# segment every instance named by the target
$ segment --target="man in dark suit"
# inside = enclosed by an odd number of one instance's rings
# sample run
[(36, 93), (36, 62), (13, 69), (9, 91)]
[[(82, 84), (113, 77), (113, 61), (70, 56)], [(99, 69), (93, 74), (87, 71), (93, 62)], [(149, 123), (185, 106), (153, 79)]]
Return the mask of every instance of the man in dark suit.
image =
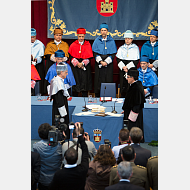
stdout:
[(76, 122), (78, 123), (75, 123), (77, 136), (78, 136), (78, 142), (80, 143), (82, 151), (82, 160), (80, 165), (77, 165), (78, 153), (74, 148), (70, 148), (66, 151), (65, 156), (67, 163), (62, 169), (56, 172), (52, 181), (50, 185), (49, 184), (49, 189), (52, 190), (66, 189), (73, 190), (83, 190), (85, 185), (86, 177), (88, 170), (89, 166), (89, 162), (88, 157), (89, 156), (88, 151), (87, 144), (86, 146), (85, 140), (80, 132), (80, 123)]
[(143, 138), (143, 134), (141, 129), (138, 127), (132, 127), (129, 133), (129, 139), (131, 142), (131, 147), (132, 145), (135, 150), (136, 156), (136, 158), (134, 162), (137, 166), (138, 165), (146, 167), (148, 159), (151, 157), (151, 151), (147, 149), (143, 148), (140, 146), (140, 142)]
[(145, 190), (144, 188), (136, 185), (134, 185), (130, 183), (130, 179), (133, 173), (131, 163), (126, 161), (122, 161), (118, 166), (117, 173), (120, 180), (119, 183), (116, 184), (111, 186), (106, 187), (105, 190), (127, 190), (125, 189), (130, 190)]

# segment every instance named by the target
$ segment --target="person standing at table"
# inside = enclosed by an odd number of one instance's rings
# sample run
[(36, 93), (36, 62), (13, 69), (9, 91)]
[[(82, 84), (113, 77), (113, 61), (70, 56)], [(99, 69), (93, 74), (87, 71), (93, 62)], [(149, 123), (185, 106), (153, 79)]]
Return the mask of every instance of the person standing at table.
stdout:
[(120, 69), (120, 81), (121, 97), (125, 97), (126, 91), (128, 87), (128, 83), (124, 76), (130, 68), (133, 67), (137, 68), (138, 63), (140, 58), (140, 54), (138, 46), (136, 44), (132, 43), (133, 41), (133, 33), (129, 30), (128, 30), (124, 33), (125, 43), (125, 44), (121, 46), (118, 50), (116, 55), (117, 59), (118, 66)]
[(95, 64), (95, 73), (94, 88), (95, 96), (98, 97), (100, 96), (100, 91), (101, 83), (112, 83), (113, 81), (113, 60), (117, 51), (117, 48), (114, 39), (109, 35), (108, 34), (108, 26), (106, 23), (102, 23), (99, 28), (101, 33), (101, 35), (94, 40), (92, 47), (93, 54), (94, 56), (96, 61)]
[(142, 47), (141, 50), (141, 56), (146, 55), (149, 59), (150, 64), (149, 65), (148, 67), (152, 69), (156, 74), (158, 77), (158, 31), (157, 29), (153, 29), (152, 31), (151, 29), (150, 37), (150, 41), (145, 42)]
[[(71, 87), (76, 84), (74, 76), (70, 66), (68, 63), (67, 63), (62, 60), (65, 60), (66, 56), (65, 58), (65, 53), (61, 50), (57, 50), (55, 53), (55, 57), (56, 63), (55, 63), (49, 68), (47, 73), (45, 79), (50, 83), (54, 76), (57, 76), (56, 67), (57, 64), (61, 62), (64, 62), (66, 64), (67, 64), (68, 70), (68, 74), (64, 80), (64, 82), (70, 95), (71, 95)], [(49, 88), (49, 87), (50, 86), (46, 87)]]
[[(53, 65), (56, 61), (55, 56), (55, 52), (58, 50), (63, 50), (63, 51), (65, 54), (66, 59), (62, 60), (66, 62), (69, 57), (68, 51), (69, 47), (69, 45), (65, 42), (62, 39), (63, 31), (62, 29), (57, 27), (54, 31), (54, 40), (52, 40), (49, 42), (47, 44), (45, 48), (44, 56), (46, 60), (45, 75), (46, 77), (47, 72), (51, 65)], [(45, 81), (44, 88), (46, 89), (43, 89), (47, 92), (48, 81)]]
[[(52, 125), (56, 126), (55, 125), (55, 115), (59, 115), (64, 119), (64, 123), (68, 125), (69, 121), (69, 114), (67, 98), (70, 97), (65, 84), (64, 85), (64, 80), (68, 74), (68, 69), (67, 64), (66, 64), (62, 62), (56, 66), (57, 77), (56, 75), (51, 81), (50, 86), (50, 101), (54, 100), (53, 101), (52, 114)], [(70, 132), (69, 128), (68, 128), (65, 133), (68, 139), (70, 136)]]
[(122, 109), (124, 110), (124, 111), (120, 113), (124, 113), (124, 120), (128, 120), (128, 123), (127, 125), (129, 132), (132, 127), (136, 126), (142, 129), (143, 129), (142, 116), (142, 110), (144, 106), (145, 100), (144, 92), (143, 87), (141, 81), (138, 81), (138, 79), (139, 71), (134, 68), (132, 68), (128, 70), (127, 74), (127, 78), (129, 85), (130, 85), (128, 90), (127, 91)]
[(37, 36), (36, 30), (33, 28), (31, 28), (31, 61), (32, 63), (36, 68), (38, 72), (41, 79), (41, 80), (36, 82), (34, 90), (35, 91), (35, 95), (39, 93), (43, 94), (44, 77), (44, 60), (43, 62), (42, 58), (44, 55), (44, 51), (45, 47), (43, 43), (40, 40), (36, 39), (36, 34)]
[(68, 52), (70, 56), (71, 63), (71, 67), (75, 78), (76, 80), (76, 85), (74, 85), (72, 89), (73, 95), (77, 97), (79, 92), (82, 92), (82, 96), (85, 97), (89, 96), (88, 95), (88, 91), (91, 90), (92, 90), (92, 84), (91, 69), (90, 58), (94, 57), (93, 56), (92, 49), (90, 44), (89, 41), (84, 40), (86, 32), (86, 29), (82, 28), (78, 28), (77, 30), (77, 34), (78, 40), (74, 41), (70, 46)]
[(145, 97), (147, 97), (151, 95), (152, 95), (152, 90), (155, 85), (158, 85), (158, 78), (157, 76), (152, 69), (148, 67), (149, 62), (149, 58), (147, 56), (143, 56), (142, 55), (141, 60), (140, 64), (141, 66), (142, 67), (138, 68), (139, 74), (138, 80), (141, 81), (143, 86), (144, 90)]

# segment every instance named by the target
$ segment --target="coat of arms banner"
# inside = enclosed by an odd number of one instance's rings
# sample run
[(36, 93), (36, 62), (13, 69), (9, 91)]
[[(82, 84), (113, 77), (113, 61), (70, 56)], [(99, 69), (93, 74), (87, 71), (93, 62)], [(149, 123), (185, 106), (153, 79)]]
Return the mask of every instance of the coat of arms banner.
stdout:
[(48, 21), (47, 38), (53, 38), (53, 32), (56, 27), (59, 27), (63, 29), (63, 39), (77, 39), (77, 35), (76, 32), (77, 28), (82, 27), (86, 29), (86, 39), (93, 40), (100, 35), (99, 27), (101, 23), (107, 23), (109, 27), (109, 34), (116, 40), (123, 40), (124, 32), (127, 30), (131, 30), (134, 35), (134, 40), (149, 40), (150, 31), (153, 29), (158, 29), (158, 0), (47, 0), (48, 14)]

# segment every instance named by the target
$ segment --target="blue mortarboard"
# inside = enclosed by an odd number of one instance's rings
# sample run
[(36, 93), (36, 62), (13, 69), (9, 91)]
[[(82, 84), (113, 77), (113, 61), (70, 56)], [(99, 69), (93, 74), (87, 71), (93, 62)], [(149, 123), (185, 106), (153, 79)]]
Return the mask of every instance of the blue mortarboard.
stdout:
[(108, 31), (108, 25), (106, 23), (102, 23), (100, 26), (99, 30), (103, 29), (101, 28), (106, 28)]
[(150, 35), (153, 35), (158, 37), (158, 30), (153, 29), (153, 31), (152, 29)]
[(33, 28), (31, 28), (31, 36), (36, 36), (36, 30)]
[(65, 57), (65, 52), (64, 54), (63, 50), (57, 50), (55, 53), (55, 57)]
[(145, 62), (149, 63), (149, 58), (147, 56), (143, 55), (142, 55), (140, 59), (140, 62)]

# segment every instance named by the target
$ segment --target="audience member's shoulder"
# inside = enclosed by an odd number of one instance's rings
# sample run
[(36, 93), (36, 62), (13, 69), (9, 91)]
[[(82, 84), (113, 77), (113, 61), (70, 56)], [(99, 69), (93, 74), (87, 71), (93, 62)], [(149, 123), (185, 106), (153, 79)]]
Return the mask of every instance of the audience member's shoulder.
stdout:
[(112, 165), (111, 171), (117, 171), (117, 169), (118, 165), (114, 165), (113, 167)]
[(147, 168), (143, 166), (137, 165), (136, 165), (138, 169), (145, 170), (147, 170)]
[(54, 42), (54, 40), (50, 40), (47, 44), (46, 47), (53, 44)]
[(149, 162), (153, 161), (158, 160), (158, 156), (153, 156), (148, 159)]

